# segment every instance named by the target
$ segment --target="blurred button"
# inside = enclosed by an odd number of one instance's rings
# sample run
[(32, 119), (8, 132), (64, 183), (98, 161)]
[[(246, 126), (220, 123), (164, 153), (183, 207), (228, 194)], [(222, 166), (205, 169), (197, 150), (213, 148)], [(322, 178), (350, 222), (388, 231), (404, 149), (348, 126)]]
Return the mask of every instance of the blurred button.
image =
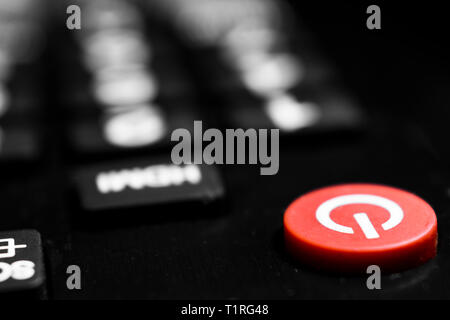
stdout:
[(266, 24), (275, 25), (279, 23), (279, 7), (271, 1), (251, 0), (201, 0), (189, 1), (177, 0), (175, 1), (170, 1), (166, 7), (173, 16), (176, 27), (185, 35), (187, 39), (198, 45), (215, 45), (222, 41), (223, 37), (235, 28), (244, 23), (251, 21), (264, 21)]
[(156, 104), (151, 103), (138, 105), (105, 107), (104, 112), (97, 114), (81, 114), (73, 113), (68, 124), (68, 137), (71, 149), (79, 155), (88, 157), (92, 156), (110, 159), (114, 155), (122, 155), (127, 156), (144, 154), (158, 150), (166, 150), (170, 152), (173, 143), (170, 138), (171, 132), (177, 128), (191, 128), (194, 120), (199, 118), (197, 104), (192, 100), (184, 99), (182, 100), (161, 100)]
[(126, 65), (145, 65), (150, 57), (150, 50), (146, 43), (146, 41), (141, 33), (133, 30), (126, 30), (106, 29), (94, 33), (87, 37), (82, 43), (86, 54), (84, 57), (86, 65), (93, 71), (108, 67), (114, 67)]
[(104, 124), (104, 132), (105, 140), (116, 146), (123, 147), (139, 147), (152, 144), (158, 141), (164, 137), (167, 129), (161, 113), (156, 108), (145, 105), (134, 109), (108, 116)]
[(157, 83), (153, 76), (143, 68), (130, 66), (129, 68), (114, 68), (106, 69), (98, 73), (93, 84), (94, 95), (99, 102), (108, 105), (127, 105), (144, 103), (154, 98), (157, 93)]
[(319, 108), (316, 104), (309, 102), (301, 102), (297, 100), (292, 96), (288, 94), (284, 94), (278, 95), (269, 98), (265, 106), (265, 110), (270, 119), (278, 129), (288, 132), (315, 125), (319, 121), (321, 113)]
[(295, 86), (301, 81), (304, 76), (304, 70), (298, 59), (288, 53), (270, 54), (261, 52), (241, 56), (235, 63), (240, 73), (245, 86), (254, 93), (264, 97), (271, 94), (287, 90)]
[(227, 56), (236, 57), (252, 52), (269, 52), (278, 46), (282, 39), (282, 34), (273, 29), (273, 27), (267, 25), (267, 21), (248, 21), (242, 23), (234, 28), (227, 34), (225, 36), (222, 42), (222, 46)]
[(89, 31), (111, 28), (136, 27), (142, 25), (141, 17), (137, 9), (131, 2), (114, 0), (100, 0), (94, 1), (89, 0), (83, 1), (82, 5), (84, 16), (83, 28), (85, 28)]
[(365, 184), (348, 184), (323, 188), (309, 193), (295, 200), (286, 210), (284, 218), (285, 241), (288, 251), (301, 260), (315, 267), (337, 271), (364, 272), (369, 265), (374, 264), (380, 266), (381, 270), (394, 271), (413, 267), (435, 257), (437, 248), (437, 222), (435, 213), (429, 204), (414, 194), (388, 186)]

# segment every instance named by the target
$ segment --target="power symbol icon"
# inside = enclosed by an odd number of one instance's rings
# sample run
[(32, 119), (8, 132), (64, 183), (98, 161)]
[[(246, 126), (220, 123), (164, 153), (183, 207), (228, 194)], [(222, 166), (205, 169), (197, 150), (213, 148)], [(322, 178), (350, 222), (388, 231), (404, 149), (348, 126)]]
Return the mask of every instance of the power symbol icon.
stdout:
[[(339, 207), (352, 204), (367, 204), (381, 207), (385, 209), (389, 212), (390, 216), (386, 222), (381, 225), (384, 230), (388, 230), (393, 228), (400, 224), (404, 217), (404, 213), (401, 207), (393, 201), (383, 197), (365, 194), (354, 194), (350, 195), (345, 195), (333, 198), (321, 204), (316, 211), (316, 219), (326, 228), (339, 232), (349, 234), (354, 234), (353, 228), (341, 225), (331, 219), (330, 215), (333, 210)], [(380, 237), (370, 219), (366, 213), (363, 212), (359, 213), (354, 213), (353, 216), (367, 239), (376, 239)]]
[(321, 269), (331, 269), (335, 271), (356, 272), (365, 272), (369, 265), (377, 265), (385, 271), (398, 271), (418, 265), (434, 257), (437, 251), (437, 219), (433, 208), (425, 201), (416, 195), (404, 190), (388, 186), (372, 184), (342, 184), (314, 190), (295, 199), (287, 208), (284, 215), (284, 233), (286, 249), (300, 261)]

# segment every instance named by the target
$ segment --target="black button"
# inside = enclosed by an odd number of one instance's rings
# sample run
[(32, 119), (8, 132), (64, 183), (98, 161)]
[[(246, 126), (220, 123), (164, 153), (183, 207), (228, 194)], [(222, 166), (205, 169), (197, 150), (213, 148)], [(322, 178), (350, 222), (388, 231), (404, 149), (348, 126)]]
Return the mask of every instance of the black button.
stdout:
[(45, 292), (45, 276), (42, 245), (40, 234), (34, 230), (20, 230), (14, 231), (0, 232), (0, 297), (13, 298), (19, 297), (34, 298), (42, 298)]
[(222, 183), (216, 168), (212, 166), (190, 164), (186, 165), (175, 165), (166, 160), (151, 159), (143, 159), (139, 160), (127, 161), (117, 163), (105, 164), (81, 169), (76, 176), (77, 187), (83, 207), (88, 210), (113, 209), (139, 206), (156, 205), (185, 202), (209, 202), (221, 197), (224, 192)]

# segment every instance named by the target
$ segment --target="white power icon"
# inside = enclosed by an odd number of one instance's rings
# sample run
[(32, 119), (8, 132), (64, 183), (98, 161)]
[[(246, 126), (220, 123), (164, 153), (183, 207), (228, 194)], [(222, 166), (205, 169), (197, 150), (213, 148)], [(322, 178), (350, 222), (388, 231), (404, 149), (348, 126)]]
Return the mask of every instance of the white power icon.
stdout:
[[(389, 212), (390, 217), (386, 222), (382, 224), (382, 227), (385, 231), (391, 229), (398, 225), (403, 219), (404, 215), (402, 208), (396, 203), (388, 199), (379, 196), (362, 194), (354, 194), (352, 195), (348, 195), (336, 197), (326, 201), (319, 206), (316, 212), (316, 219), (324, 226), (329, 229), (342, 233), (353, 234), (354, 230), (350, 227), (345, 226), (338, 224), (331, 219), (330, 215), (333, 210), (344, 205), (357, 204), (368, 204), (378, 206), (385, 209)], [(380, 237), (366, 213), (355, 213), (353, 216), (363, 232), (367, 239), (375, 239)]]

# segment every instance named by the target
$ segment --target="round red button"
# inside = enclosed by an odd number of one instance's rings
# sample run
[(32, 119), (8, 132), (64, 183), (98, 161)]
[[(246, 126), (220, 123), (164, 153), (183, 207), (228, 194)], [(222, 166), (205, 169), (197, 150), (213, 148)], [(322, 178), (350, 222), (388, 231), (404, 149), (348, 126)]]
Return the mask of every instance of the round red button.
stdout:
[(437, 222), (435, 212), (424, 200), (413, 194), (399, 189), (386, 186), (369, 184), (346, 184), (319, 189), (300, 197), (289, 206), (284, 215), (285, 240), (288, 251), (303, 261), (319, 268), (331, 269), (335, 271), (365, 271), (369, 265), (378, 265), (384, 271), (395, 271), (415, 266), (436, 256), (437, 238)]

